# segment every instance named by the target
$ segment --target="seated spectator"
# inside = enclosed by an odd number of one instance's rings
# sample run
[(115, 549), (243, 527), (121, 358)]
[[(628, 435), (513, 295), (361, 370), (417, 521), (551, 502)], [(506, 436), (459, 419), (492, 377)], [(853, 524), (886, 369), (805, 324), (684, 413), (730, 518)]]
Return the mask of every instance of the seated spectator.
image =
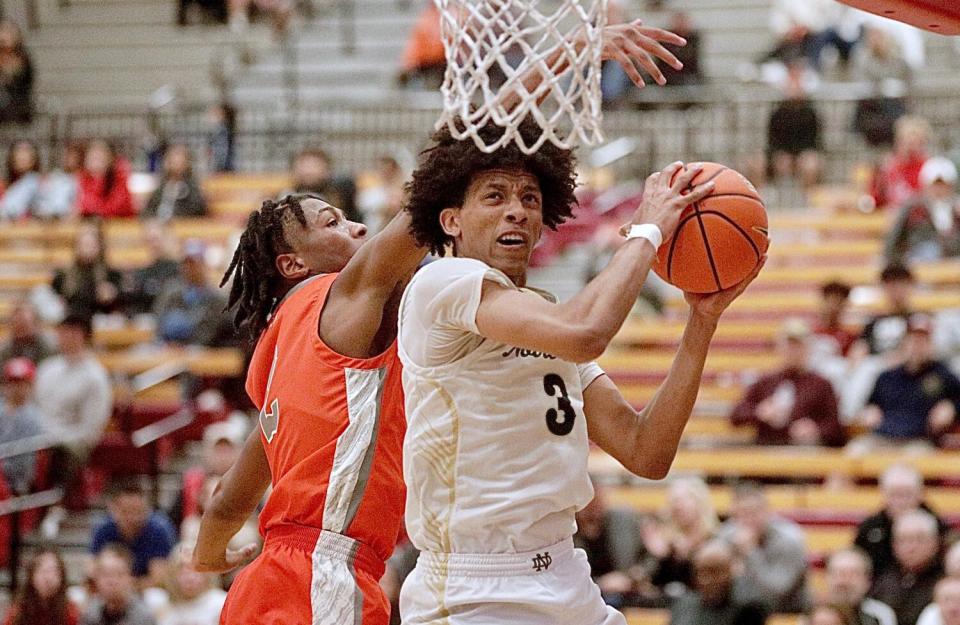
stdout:
[(849, 285), (838, 281), (831, 281), (821, 286), (820, 292), (821, 296), (818, 321), (812, 330), (815, 336), (816, 347), (813, 351), (818, 354), (838, 355), (846, 356), (860, 334), (854, 332), (845, 322), (845, 315), (851, 290)]
[(116, 150), (108, 142), (101, 140), (94, 140), (87, 145), (83, 168), (79, 176), (78, 212), (81, 217), (91, 216), (104, 218), (131, 217), (135, 215), (133, 200), (128, 188), (128, 181), (130, 170), (129, 164), (117, 155)]
[(185, 26), (189, 24), (204, 23), (211, 19), (214, 23), (226, 24), (228, 19), (227, 0), (178, 0), (178, 14), (177, 23), (181, 26)]
[(651, 581), (656, 587), (664, 588), (666, 595), (674, 597), (694, 587), (692, 558), (694, 553), (714, 535), (719, 523), (707, 486), (702, 479), (695, 477), (674, 479), (668, 486), (666, 515), (660, 525), (647, 524), (644, 528), (644, 543), (647, 551), (658, 560)]
[(65, 218), (73, 214), (76, 208), (79, 191), (79, 174), (83, 165), (85, 154), (85, 147), (82, 143), (70, 142), (65, 145), (61, 158), (60, 168), (48, 172), (42, 179), (38, 198), (33, 213), (33, 217), (41, 219), (58, 219)]
[[(944, 557), (944, 566), (946, 577), (935, 587), (934, 596), (934, 602), (926, 607), (918, 619), (917, 625), (955, 625), (960, 624), (960, 584), (956, 583), (960, 581), (960, 542), (953, 544), (947, 551)], [(953, 582), (948, 589), (940, 587), (945, 582)]]
[(4, 625), (78, 625), (80, 617), (78, 609), (67, 598), (67, 582), (65, 565), (59, 552), (51, 547), (44, 547), (35, 553), (26, 565), (24, 580), (3, 621)]
[(802, 58), (813, 68), (819, 72), (821, 65), (821, 53), (826, 46), (831, 45), (837, 48), (842, 59), (847, 59), (853, 44), (839, 35), (838, 26), (842, 12), (838, 5), (828, 0), (810, 0), (800, 3), (796, 3), (789, 0), (777, 0), (771, 4), (770, 27), (777, 41), (773, 49), (764, 56), (760, 61), (777, 60), (787, 63), (795, 59)]
[(744, 576), (750, 587), (756, 590), (758, 599), (765, 602), (772, 612), (801, 613), (808, 605), (806, 576), (807, 560), (804, 535), (802, 529), (791, 521), (774, 515), (770, 510), (766, 495), (758, 484), (751, 482), (740, 482), (734, 489), (730, 519), (720, 527), (719, 536), (731, 544), (737, 557), (742, 563)]
[(181, 263), (176, 257), (174, 248), (175, 244), (165, 224), (155, 221), (149, 221), (144, 225), (143, 236), (151, 258), (151, 263), (136, 270), (127, 276), (124, 296), (127, 312), (132, 315), (143, 314), (152, 314), (157, 297), (162, 293), (168, 282), (180, 276)]
[(866, 553), (860, 549), (855, 547), (840, 550), (832, 554), (827, 561), (827, 600), (835, 605), (844, 606), (852, 610), (857, 617), (855, 621), (856, 625), (897, 625), (895, 614), (890, 606), (866, 596), (872, 584), (872, 564)]
[(689, 591), (672, 603), (670, 614), (670, 625), (761, 625), (767, 621), (768, 609), (754, 598), (755, 591), (745, 587), (746, 581), (742, 578), (735, 577), (735, 555), (730, 544), (719, 540), (711, 540), (697, 550), (693, 557), (693, 565), (695, 590)]
[(0, 199), (0, 218), (14, 220), (20, 219), (30, 216), (40, 191), (41, 171), (39, 155), (37, 148), (31, 141), (20, 140), (13, 143), (9, 149), (6, 164), (6, 174)]
[(294, 185), (293, 192), (316, 195), (331, 205), (340, 209), (348, 220), (362, 223), (362, 218), (357, 209), (355, 201), (356, 189), (354, 181), (350, 176), (333, 176), (329, 156), (321, 149), (307, 149), (299, 152), (293, 157), (292, 174)]
[(810, 340), (810, 329), (803, 320), (793, 319), (786, 322), (777, 343), (782, 362), (780, 370), (761, 378), (747, 389), (744, 396), (733, 409), (730, 421), (735, 425), (752, 425), (757, 427), (756, 445), (842, 445), (845, 439), (844, 432), (839, 420), (837, 400), (830, 382), (810, 369), (808, 344)]
[(33, 116), (33, 87), (34, 75), (31, 60), (25, 48), (21, 29), (11, 20), (3, 20), (0, 24), (0, 124), (6, 123), (29, 124)]
[(830, 604), (821, 604), (810, 609), (806, 614), (802, 622), (806, 625), (864, 625), (857, 618), (856, 613), (849, 607), (844, 605)]
[(640, 538), (640, 521), (632, 510), (607, 508), (603, 488), (596, 484), (594, 500), (576, 514), (578, 531), (574, 536), (574, 542), (577, 547), (584, 550), (591, 568), (591, 574), (607, 601), (616, 606), (622, 605), (626, 595), (635, 592), (638, 580), (637, 566), (644, 555), (643, 543)]
[(54, 274), (51, 287), (63, 300), (67, 311), (90, 318), (97, 313), (109, 313), (118, 309), (122, 277), (120, 273), (109, 266), (106, 257), (106, 244), (102, 226), (93, 222), (85, 222), (78, 227), (74, 247), (74, 263), (65, 269), (58, 269)]
[[(33, 399), (35, 368), (33, 363), (25, 358), (16, 358), (3, 363), (3, 401), (0, 405), (0, 443), (9, 443), (44, 434), (43, 419)], [(0, 462), (3, 477), (14, 494), (27, 494), (31, 489), (37, 476), (36, 453), (31, 452), (3, 458)]]
[(39, 327), (36, 310), (28, 300), (22, 300), (15, 305), (8, 323), (9, 336), (0, 345), (0, 362), (5, 362), (13, 358), (23, 357), (28, 359), (34, 363), (38, 363), (55, 354), (57, 350), (55, 342)]
[[(915, 509), (921, 509), (937, 517), (930, 507), (923, 501), (923, 478), (916, 469), (908, 465), (897, 464), (886, 469), (880, 477), (879, 485), (883, 500), (883, 506), (880, 511), (865, 519), (858, 527), (854, 544), (864, 551), (870, 559), (875, 575), (893, 564), (892, 528), (894, 521), (905, 513)], [(947, 526), (942, 520), (938, 519), (941, 534), (946, 534)]]
[(906, 113), (905, 97), (909, 89), (912, 71), (904, 58), (896, 40), (887, 29), (878, 25), (869, 24), (864, 27), (863, 43), (854, 54), (854, 80), (871, 84), (870, 97), (858, 101), (853, 126), (871, 146), (890, 146), (894, 140), (894, 127), (897, 120)]
[(226, 592), (215, 586), (217, 575), (198, 572), (191, 565), (189, 552), (185, 546), (179, 545), (173, 549), (163, 587), (165, 600), (153, 610), (157, 617), (157, 625), (219, 625), (220, 616), (226, 597)]
[(141, 213), (141, 217), (154, 218), (165, 221), (171, 218), (190, 217), (202, 217), (207, 215), (207, 205), (199, 184), (193, 175), (189, 149), (183, 144), (175, 144), (168, 147), (164, 156), (162, 177), (156, 190), (149, 199), (146, 206)]
[(905, 116), (896, 120), (894, 128), (894, 146), (892, 154), (885, 158), (874, 174), (871, 186), (871, 193), (876, 207), (883, 209), (903, 205), (921, 190), (919, 175), (920, 170), (929, 157), (929, 143), (932, 130), (928, 121), (918, 117)]
[(864, 349), (871, 355), (882, 355), (891, 353), (900, 345), (907, 331), (908, 320), (915, 311), (912, 301), (915, 279), (911, 271), (903, 265), (891, 264), (884, 268), (879, 276), (885, 301), (885, 311), (869, 319), (864, 327), (860, 338), (864, 341), (864, 345), (859, 346), (853, 351), (863, 353)]
[(912, 272), (903, 265), (889, 265), (881, 271), (880, 280), (884, 298), (884, 311), (870, 318), (864, 326), (859, 340), (848, 351), (849, 370), (844, 372), (842, 385), (838, 387), (841, 401), (841, 412), (847, 422), (852, 423), (858, 420), (880, 373), (900, 363), (901, 353), (898, 349), (903, 343), (909, 317), (915, 312), (911, 301), (915, 282)]
[(212, 423), (204, 429), (202, 443), (203, 461), (202, 466), (193, 467), (183, 472), (182, 488), (168, 516), (175, 526), (181, 528), (181, 535), (186, 534), (182, 525), (187, 522), (199, 524), (200, 512), (203, 506), (204, 492), (208, 480), (212, 478), (218, 481), (236, 461), (245, 441), (247, 427), (242, 423), (230, 419)]
[[(91, 325), (88, 318), (74, 314), (65, 318), (57, 328), (60, 349), (61, 353), (42, 362), (37, 369), (35, 395), (46, 429), (64, 441), (55, 456), (51, 475), (58, 476), (58, 482), (65, 487), (68, 495), (79, 495), (75, 488), (87, 459), (101, 437), (112, 411), (113, 397), (110, 377), (90, 349)], [(48, 513), (48, 532), (54, 531), (64, 514), (63, 509), (56, 507)]]
[(877, 574), (870, 596), (888, 604), (896, 613), (898, 625), (916, 625), (919, 616), (923, 610), (933, 599), (934, 587), (943, 574), (941, 555), (942, 542), (936, 517), (922, 510), (913, 510), (903, 514), (893, 522), (893, 541), (894, 563), (885, 570)]
[(788, 66), (788, 73), (784, 91), (785, 97), (772, 112), (768, 121), (767, 138), (768, 159), (775, 180), (795, 178), (807, 190), (818, 182), (821, 168), (820, 147), (820, 121), (816, 110), (806, 94), (802, 78), (804, 66), (802, 61), (793, 61)]
[(925, 163), (920, 172), (921, 193), (901, 208), (886, 238), (885, 254), (888, 262), (897, 263), (938, 260), (943, 258), (960, 256), (960, 196), (956, 193), (957, 169), (949, 159), (934, 156)]
[(205, 260), (205, 246), (200, 240), (187, 240), (184, 245), (179, 275), (167, 282), (163, 290), (154, 303), (154, 312), (158, 320), (158, 334), (162, 340), (174, 343), (196, 345), (212, 345), (223, 325), (225, 300), (218, 290), (210, 285)]
[(417, 19), (411, 32), (403, 53), (400, 73), (398, 79), (401, 85), (426, 90), (436, 90), (442, 84), (446, 67), (446, 59), (441, 32), (441, 18), (439, 10), (433, 2), (427, 2)]
[(156, 621), (146, 606), (138, 596), (132, 573), (134, 557), (128, 549), (118, 544), (110, 544), (102, 547), (97, 553), (93, 568), (93, 579), (96, 589), (96, 594), (90, 601), (81, 619), (81, 625), (156, 625)]
[(175, 544), (175, 531), (167, 517), (161, 512), (152, 510), (140, 485), (132, 478), (112, 485), (108, 494), (108, 515), (92, 531), (91, 552), (96, 555), (112, 543), (122, 544), (132, 555), (131, 573), (145, 585), (156, 585), (161, 582), (166, 572), (166, 560)]
[(216, 172), (230, 172), (234, 170), (234, 154), (236, 130), (236, 109), (227, 102), (220, 102), (210, 107), (208, 111), (209, 136), (207, 140), (208, 148), (209, 171)]
[(370, 224), (374, 232), (379, 232), (398, 214), (402, 207), (406, 175), (399, 163), (394, 157), (388, 155), (378, 156), (376, 169), (370, 176), (371, 180), (358, 195), (357, 204), (364, 218), (364, 222)]
[(954, 424), (960, 400), (960, 382), (946, 364), (935, 359), (931, 339), (932, 321), (927, 315), (915, 314), (910, 319), (907, 335), (903, 339), (904, 364), (880, 373), (860, 418), (861, 425), (871, 430), (871, 434), (864, 435), (851, 442), (850, 451), (854, 454), (863, 454), (880, 447), (893, 447), (916, 451), (930, 450), (937, 445), (941, 436)]

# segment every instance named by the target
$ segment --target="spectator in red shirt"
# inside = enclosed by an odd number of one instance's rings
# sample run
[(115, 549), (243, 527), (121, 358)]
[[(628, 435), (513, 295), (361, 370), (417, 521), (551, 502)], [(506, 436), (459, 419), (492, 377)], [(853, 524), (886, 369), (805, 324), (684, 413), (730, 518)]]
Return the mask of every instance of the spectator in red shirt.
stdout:
[(420, 87), (426, 89), (437, 88), (442, 81), (446, 65), (446, 58), (440, 28), (441, 20), (439, 11), (432, 1), (428, 3), (418, 17), (404, 51), (402, 61), (402, 70), (399, 77), (400, 84)]
[(86, 152), (83, 169), (80, 176), (78, 199), (78, 211), (81, 217), (96, 216), (105, 218), (130, 217), (135, 215), (132, 197), (128, 189), (129, 166), (127, 162), (118, 156), (114, 148), (104, 140), (95, 140), (89, 144)]
[(902, 205), (921, 190), (919, 175), (922, 167), (928, 158), (928, 146), (932, 130), (928, 121), (922, 118), (911, 116), (904, 116), (897, 121), (895, 127), (894, 153), (882, 163), (875, 173), (872, 185), (872, 195), (877, 207), (882, 208)]
[(850, 348), (859, 336), (859, 332), (855, 332), (843, 322), (851, 289), (849, 285), (838, 281), (830, 281), (821, 286), (821, 302), (818, 321), (814, 328), (814, 333), (818, 338), (818, 345), (831, 354), (846, 356)]
[(750, 386), (731, 414), (731, 420), (734, 425), (754, 425), (757, 429), (756, 445), (820, 445), (839, 446), (845, 442), (845, 435), (839, 419), (837, 398), (829, 381), (812, 371), (808, 366), (810, 329), (803, 320), (788, 320), (778, 341), (778, 349), (782, 358), (782, 369), (763, 377)]

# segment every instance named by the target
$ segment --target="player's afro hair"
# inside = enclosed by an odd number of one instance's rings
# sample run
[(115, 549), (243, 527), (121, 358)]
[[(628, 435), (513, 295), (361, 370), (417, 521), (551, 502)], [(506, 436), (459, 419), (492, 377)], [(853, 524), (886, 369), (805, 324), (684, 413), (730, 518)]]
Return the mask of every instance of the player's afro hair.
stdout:
[[(443, 127), (431, 136), (432, 145), (421, 153), (419, 164), (406, 188), (407, 196), (406, 210), (411, 214), (411, 233), (419, 243), (439, 255), (452, 239), (441, 227), (439, 215), (446, 208), (462, 206), (469, 185), (478, 173), (493, 169), (502, 169), (527, 171), (538, 179), (542, 198), (543, 223), (553, 230), (570, 217), (575, 203), (575, 158), (571, 150), (562, 149), (547, 141), (534, 154), (526, 155), (512, 142), (492, 153), (482, 152), (471, 139), (459, 140), (452, 137), (448, 127)], [(528, 116), (519, 127), (520, 133), (527, 145), (534, 143), (541, 129)], [(491, 123), (480, 130), (480, 134), (486, 144), (493, 143), (504, 131)]]

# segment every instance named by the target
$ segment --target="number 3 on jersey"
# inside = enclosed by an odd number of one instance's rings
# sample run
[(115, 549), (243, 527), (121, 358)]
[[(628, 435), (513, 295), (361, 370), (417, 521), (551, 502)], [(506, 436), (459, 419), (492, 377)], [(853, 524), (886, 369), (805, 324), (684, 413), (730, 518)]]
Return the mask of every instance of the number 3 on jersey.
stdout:
[(259, 423), (266, 439), (267, 443), (271, 443), (277, 432), (280, 412), (278, 399), (274, 399), (270, 405), (270, 409), (268, 412), (265, 404), (259, 414)]
[(546, 394), (552, 397), (556, 397), (557, 408), (550, 408), (546, 414), (546, 424), (551, 433), (558, 436), (568, 435), (573, 430), (576, 413), (571, 403), (562, 377), (556, 374), (549, 374), (544, 377), (543, 383)]

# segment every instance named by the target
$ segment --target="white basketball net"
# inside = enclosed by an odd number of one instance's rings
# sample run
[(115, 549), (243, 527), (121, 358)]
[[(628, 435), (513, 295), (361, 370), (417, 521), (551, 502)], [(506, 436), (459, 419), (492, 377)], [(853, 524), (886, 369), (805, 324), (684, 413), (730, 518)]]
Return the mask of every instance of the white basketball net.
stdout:
[[(442, 88), (444, 109), (436, 128), (446, 125), (456, 139), (471, 138), (483, 152), (492, 152), (513, 141), (527, 154), (535, 152), (547, 140), (567, 150), (580, 142), (590, 144), (602, 141), (601, 124), (601, 35), (606, 22), (606, 0), (571, 0), (435, 0), (441, 14), (441, 29), (446, 53), (447, 67)], [(518, 133), (518, 125), (530, 114), (542, 130), (535, 142), (528, 145)], [(491, 122), (505, 130), (493, 143), (486, 143), (478, 131)], [(531, 91), (520, 81), (531, 68), (536, 68), (545, 79)], [(519, 98), (505, 107), (504, 95), (513, 91)], [(576, 38), (586, 43), (578, 51), (573, 43)], [(496, 74), (505, 79), (499, 88), (495, 82)]]

